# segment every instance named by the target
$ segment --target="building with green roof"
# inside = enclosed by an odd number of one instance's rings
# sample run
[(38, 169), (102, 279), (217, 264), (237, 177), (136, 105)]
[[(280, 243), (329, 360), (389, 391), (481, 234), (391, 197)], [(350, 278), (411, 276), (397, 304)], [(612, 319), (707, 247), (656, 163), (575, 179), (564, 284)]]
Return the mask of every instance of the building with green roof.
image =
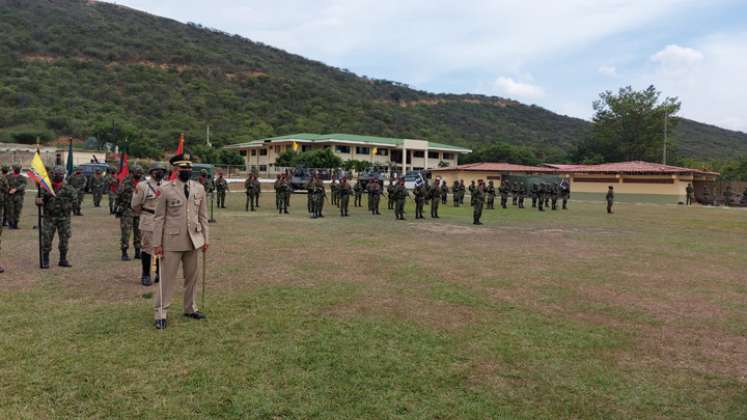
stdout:
[(226, 149), (239, 150), (244, 158), (248, 168), (255, 168), (263, 172), (273, 167), (278, 156), (289, 150), (301, 152), (314, 150), (329, 149), (343, 160), (357, 160), (368, 161), (377, 166), (387, 166), (396, 172), (405, 172), (415, 170), (423, 170), (442, 167), (456, 167), (458, 154), (472, 153), (470, 149), (451, 145), (430, 142), (425, 140), (391, 138), (338, 133), (329, 134), (298, 133), (225, 146)]

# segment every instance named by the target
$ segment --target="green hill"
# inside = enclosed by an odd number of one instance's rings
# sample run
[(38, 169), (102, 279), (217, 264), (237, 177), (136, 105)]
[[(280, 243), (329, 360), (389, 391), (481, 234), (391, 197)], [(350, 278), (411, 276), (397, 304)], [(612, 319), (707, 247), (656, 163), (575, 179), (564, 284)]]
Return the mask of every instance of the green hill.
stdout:
[[(150, 154), (173, 148), (178, 133), (185, 131), (189, 142), (203, 143), (206, 124), (211, 126), (213, 143), (218, 145), (296, 132), (345, 132), (384, 136), (417, 138), (472, 147), (499, 142), (527, 146), (537, 151), (539, 157), (561, 161), (576, 142), (590, 132), (590, 123), (508, 99), (475, 95), (442, 95), (415, 90), (396, 82), (370, 79), (236, 36), (192, 24), (184, 24), (112, 4), (82, 0), (0, 0), (0, 67), (9, 70), (0, 72), (0, 141), (23, 141), (38, 135), (46, 139), (69, 135), (84, 139), (94, 134), (107, 138), (115, 125), (114, 140), (121, 140), (123, 130), (140, 140), (141, 149)], [(720, 158), (747, 151), (747, 135), (683, 120), (674, 136), (678, 141), (680, 154), (697, 158)]]

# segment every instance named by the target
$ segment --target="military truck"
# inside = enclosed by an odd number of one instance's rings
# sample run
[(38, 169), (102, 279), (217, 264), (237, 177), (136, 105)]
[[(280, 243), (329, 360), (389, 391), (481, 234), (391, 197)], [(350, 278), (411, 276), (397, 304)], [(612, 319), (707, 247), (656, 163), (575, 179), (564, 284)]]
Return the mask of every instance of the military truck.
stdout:
[(366, 188), (368, 183), (369, 182), (374, 179), (378, 179), (380, 184), (384, 185), (383, 184), (386, 177), (386, 173), (388, 172), (388, 167), (384, 166), (372, 166), (363, 170), (359, 175), (358, 180), (363, 188)]

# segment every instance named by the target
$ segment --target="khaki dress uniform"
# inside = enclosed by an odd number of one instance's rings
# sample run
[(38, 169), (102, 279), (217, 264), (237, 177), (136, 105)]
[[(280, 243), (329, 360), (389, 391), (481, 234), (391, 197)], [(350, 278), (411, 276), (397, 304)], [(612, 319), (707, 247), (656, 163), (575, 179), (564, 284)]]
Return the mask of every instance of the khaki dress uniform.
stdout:
[[(198, 311), (195, 300), (197, 288), (199, 258), (199, 251), (208, 241), (208, 218), (206, 192), (201, 184), (191, 180), (185, 183), (177, 179), (161, 185), (161, 195), (157, 202), (153, 223), (153, 247), (162, 247), (163, 251), (161, 282), (163, 296), (158, 292), (155, 302), (155, 320), (165, 319), (176, 284), (176, 277), (180, 263), (184, 274), (184, 314), (192, 314)], [(159, 312), (163, 301), (163, 314)]]

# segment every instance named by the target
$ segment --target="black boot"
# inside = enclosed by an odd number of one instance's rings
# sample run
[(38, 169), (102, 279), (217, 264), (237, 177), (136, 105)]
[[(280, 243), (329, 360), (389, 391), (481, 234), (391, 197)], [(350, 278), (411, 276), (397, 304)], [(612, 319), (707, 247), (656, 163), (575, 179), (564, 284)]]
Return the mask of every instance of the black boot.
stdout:
[(137, 259), (141, 259), (141, 249), (139, 248), (135, 248), (134, 258)]
[(150, 254), (142, 252), (141, 257), (142, 272), (141, 281), (143, 286), (148, 286), (152, 285), (152, 281), (150, 277), (150, 272), (151, 258)]
[(42, 257), (41, 266), (42, 269), (48, 269), (49, 267), (49, 253), (43, 253)]
[(67, 251), (60, 251), (60, 260), (58, 265), (61, 267), (69, 268), (73, 266), (68, 262), (66, 257)]
[(123, 248), (125, 249), (122, 249), (121, 261), (130, 261), (130, 259), (128, 253), (127, 248)]

